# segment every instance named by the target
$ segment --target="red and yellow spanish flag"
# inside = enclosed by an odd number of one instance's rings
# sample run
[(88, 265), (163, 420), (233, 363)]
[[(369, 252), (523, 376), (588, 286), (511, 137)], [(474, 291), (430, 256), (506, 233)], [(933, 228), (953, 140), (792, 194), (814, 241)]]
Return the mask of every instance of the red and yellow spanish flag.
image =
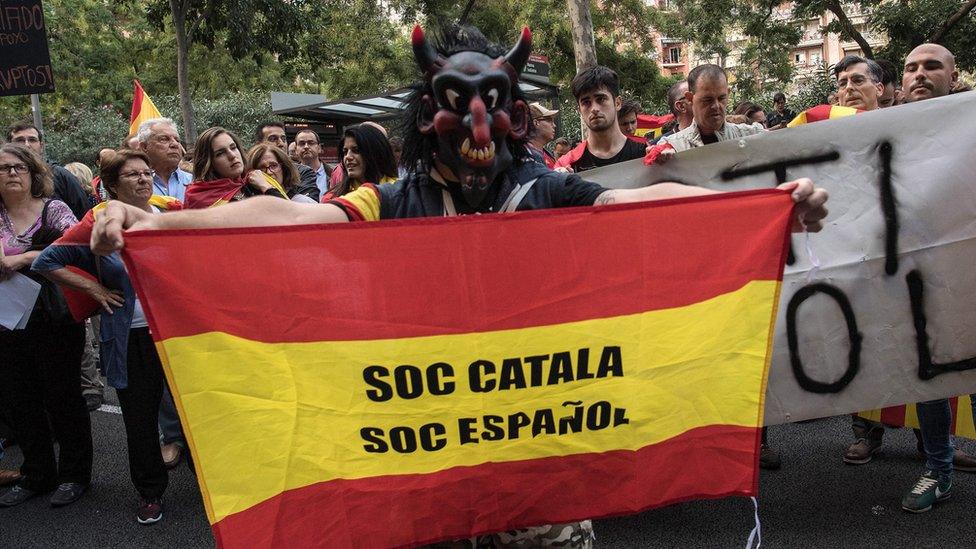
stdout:
[(794, 119), (786, 125), (790, 128), (809, 123), (830, 119), (840, 118), (856, 114), (863, 111), (855, 108), (835, 105), (822, 104), (800, 112)]
[[(950, 398), (949, 401), (952, 417), (950, 432), (955, 436), (971, 439), (976, 439), (976, 425), (974, 425), (974, 414), (970, 394)], [(877, 410), (864, 411), (856, 414), (867, 419), (895, 427), (908, 427), (918, 429), (920, 425), (915, 404), (889, 407)]]
[(637, 128), (634, 135), (645, 140), (643, 141), (658, 139), (663, 133), (663, 128), (674, 119), (674, 115), (669, 113), (661, 116), (655, 115), (637, 114)]
[(130, 123), (129, 136), (136, 135), (140, 124), (147, 120), (163, 117), (160, 113), (149, 96), (144, 91), (139, 80), (134, 80), (134, 94), (132, 107), (130, 117)]
[(387, 547), (416, 545), (529, 526), (624, 514), (691, 499), (755, 494), (766, 376), (792, 206), (789, 195), (774, 189), (663, 202), (472, 216), (288, 227), (128, 232), (124, 258), (141, 299), (184, 422), (208, 515), (220, 547)]

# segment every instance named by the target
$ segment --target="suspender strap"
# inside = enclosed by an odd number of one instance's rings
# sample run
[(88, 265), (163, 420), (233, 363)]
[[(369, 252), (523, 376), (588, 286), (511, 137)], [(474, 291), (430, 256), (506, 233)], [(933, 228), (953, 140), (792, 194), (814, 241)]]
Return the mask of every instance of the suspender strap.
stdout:
[(539, 178), (535, 178), (521, 185), (516, 186), (500, 210), (501, 213), (506, 213), (515, 212), (520, 204), (537, 180)]
[[(515, 212), (537, 180), (536, 178), (514, 188), (499, 211), (501, 213), (508, 213)], [(453, 199), (446, 188), (441, 188), (444, 208), (443, 216), (447, 217), (458, 216)]]

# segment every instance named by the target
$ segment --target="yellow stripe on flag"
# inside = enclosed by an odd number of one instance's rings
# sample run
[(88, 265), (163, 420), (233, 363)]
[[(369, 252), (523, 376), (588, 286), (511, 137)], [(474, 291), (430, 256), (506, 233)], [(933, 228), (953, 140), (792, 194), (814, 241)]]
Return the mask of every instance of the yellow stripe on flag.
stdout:
[[(617, 450), (635, 450), (705, 425), (759, 426), (772, 314), (780, 284), (776, 281), (754, 281), (735, 291), (685, 307), (555, 325), (479, 333), (380, 340), (268, 344), (216, 332), (164, 340), (159, 347), (183, 415), (194, 419), (191, 440), (211, 500), (205, 502), (212, 523), (286, 491), (329, 480), (430, 472), (499, 460), (511, 461)], [(402, 425), (416, 429), (426, 423), (444, 424), (448, 441), (460, 440), (459, 417), (479, 417), (476, 432), (484, 431), (479, 414), (509, 415), (551, 408), (557, 418), (571, 415), (576, 406), (567, 402), (582, 402), (582, 409), (607, 399), (626, 411), (627, 429), (588, 430), (586, 437), (543, 434), (533, 438), (528, 428), (517, 439), (448, 445), (437, 451), (366, 453), (360, 431), (364, 426), (389, 430)], [(493, 362), (497, 383), (504, 359), (569, 352), (576, 373), (579, 349), (589, 348), (589, 373), (596, 374), (603, 350), (624, 344), (619, 363), (624, 375), (504, 391), (471, 392), (468, 366), (479, 358)], [(374, 402), (366, 397), (365, 367), (411, 365), (424, 369), (437, 361), (452, 365), (457, 389), (447, 397), (426, 393), (416, 398)], [(246, 456), (247, 475), (241, 477), (242, 457)], [(519, 349), (522, 357), (511, 357), (512, 349)], [(172, 376), (173, 364), (179, 364), (178, 376)], [(529, 366), (522, 369), (530, 381)]]

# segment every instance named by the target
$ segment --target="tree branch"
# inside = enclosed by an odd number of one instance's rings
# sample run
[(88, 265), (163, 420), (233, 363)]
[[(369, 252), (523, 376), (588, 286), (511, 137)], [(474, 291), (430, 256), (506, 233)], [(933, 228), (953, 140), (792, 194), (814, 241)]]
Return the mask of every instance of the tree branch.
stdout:
[(187, 32), (189, 42), (192, 42), (192, 38), (199, 26), (205, 19), (209, 18), (212, 12), (213, 6), (213, 2), (208, 2), (204, 10), (193, 22), (190, 26)]
[(873, 52), (871, 47), (865, 38), (856, 28), (849, 18), (838, 0), (828, 0), (824, 6), (836, 16), (845, 34), (851, 37), (860, 47), (865, 57), (870, 59), (873, 58)]
[(926, 41), (932, 43), (939, 43), (947, 32), (964, 17), (976, 7), (976, 0), (970, 0), (951, 16), (934, 32), (928, 37)]

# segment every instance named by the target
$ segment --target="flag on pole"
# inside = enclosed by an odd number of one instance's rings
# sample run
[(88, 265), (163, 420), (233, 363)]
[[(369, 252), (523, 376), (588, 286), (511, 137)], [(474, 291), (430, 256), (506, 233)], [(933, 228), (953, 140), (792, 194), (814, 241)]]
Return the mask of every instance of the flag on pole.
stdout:
[(138, 80), (134, 80), (134, 95), (130, 118), (129, 136), (136, 135), (139, 125), (143, 122), (150, 119), (163, 117), (157, 109), (150, 97), (146, 94)]
[(626, 514), (691, 499), (755, 495), (766, 379), (792, 206), (789, 195), (774, 189), (663, 202), (474, 216), (308, 226), (128, 232), (124, 258), (150, 323), (191, 447), (207, 512), (219, 547), (407, 547), (517, 528)]

